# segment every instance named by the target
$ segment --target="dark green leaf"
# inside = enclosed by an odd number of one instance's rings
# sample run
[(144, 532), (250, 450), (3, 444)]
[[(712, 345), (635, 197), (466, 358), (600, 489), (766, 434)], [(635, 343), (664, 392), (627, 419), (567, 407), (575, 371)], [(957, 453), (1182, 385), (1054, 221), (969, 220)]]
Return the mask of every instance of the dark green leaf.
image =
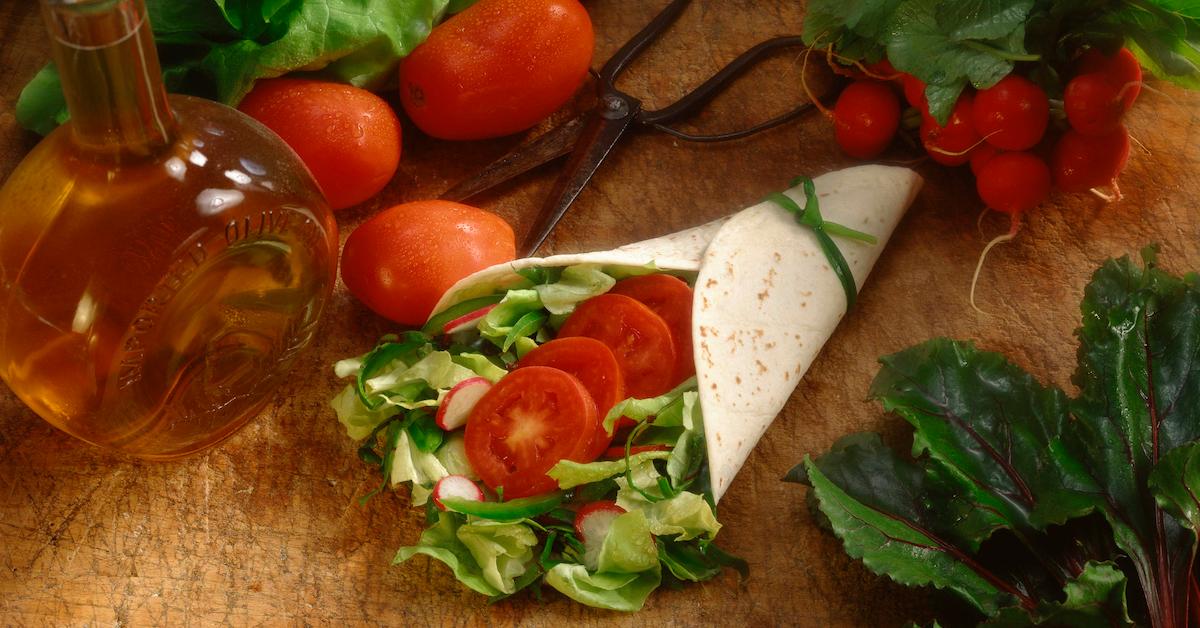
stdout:
[(721, 566), (702, 552), (697, 541), (690, 541), (684, 542), (658, 537), (656, 541), (658, 546), (660, 560), (677, 579), (698, 582), (713, 578), (721, 573)]
[(430, 413), (418, 410), (414, 412), (415, 416), (407, 428), (410, 438), (419, 451), (426, 453), (434, 453), (444, 441), (445, 433), (436, 423), (435, 419)]
[(1101, 563), (1089, 562), (1078, 576), (1065, 584), (1065, 601), (1043, 603), (1033, 615), (1021, 608), (1011, 606), (980, 626), (988, 628), (1025, 628), (1042, 627), (1051, 628), (1062, 627), (1083, 628), (1133, 628), (1135, 624), (1129, 617), (1126, 605), (1126, 576), (1113, 563)]
[(1190, 528), (1194, 535), (1200, 535), (1200, 442), (1192, 442), (1170, 452), (1161, 459), (1149, 477), (1149, 486), (1159, 505)]
[(938, 339), (881, 359), (883, 367), (871, 387), (871, 395), (882, 402), (884, 408), (906, 418), (914, 427), (913, 455), (927, 454), (946, 468), (948, 477), (976, 503), (1001, 517), (1006, 525), (1024, 535), (1087, 513), (1093, 506), (1095, 488), (1079, 461), (1066, 454), (1060, 437), (1068, 420), (1066, 395), (1060, 390), (1043, 386), (999, 354), (979, 351), (971, 344)]
[(62, 91), (60, 77), (54, 65), (48, 64), (42, 68), (22, 90), (14, 110), (16, 121), (24, 128), (42, 135), (47, 134), (68, 118), (66, 103)]
[(968, 552), (933, 530), (939, 516), (948, 511), (945, 501), (933, 503), (926, 476), (917, 466), (897, 458), (874, 434), (855, 434), (839, 440), (830, 452), (816, 460), (805, 459), (808, 480), (820, 506), (850, 555), (863, 561), (868, 568), (905, 585), (928, 585), (951, 589), (989, 615), (1020, 600), (1028, 607), (1034, 606), (1032, 601), (972, 559)]

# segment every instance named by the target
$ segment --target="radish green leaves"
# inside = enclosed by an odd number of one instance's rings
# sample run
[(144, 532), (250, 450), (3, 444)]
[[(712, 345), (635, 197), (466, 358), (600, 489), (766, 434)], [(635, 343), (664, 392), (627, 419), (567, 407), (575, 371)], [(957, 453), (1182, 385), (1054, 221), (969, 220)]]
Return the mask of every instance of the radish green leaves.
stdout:
[(1188, 625), (1189, 591), (1196, 588), (1195, 555), (1200, 516), (1200, 286), (1195, 275), (1177, 278), (1156, 268), (1152, 249), (1143, 269), (1126, 258), (1106, 263), (1085, 291), (1074, 399), (1057, 388), (1044, 386), (1000, 355), (981, 351), (969, 343), (937, 339), (885, 358), (870, 394), (913, 426), (912, 459), (892, 452), (875, 435), (859, 434), (842, 438), (826, 455), (806, 459), (789, 478), (810, 484), (815, 502), (849, 552), (873, 570), (908, 585), (930, 585), (955, 591), (987, 617), (990, 626), (1070, 625), (1175, 627)]

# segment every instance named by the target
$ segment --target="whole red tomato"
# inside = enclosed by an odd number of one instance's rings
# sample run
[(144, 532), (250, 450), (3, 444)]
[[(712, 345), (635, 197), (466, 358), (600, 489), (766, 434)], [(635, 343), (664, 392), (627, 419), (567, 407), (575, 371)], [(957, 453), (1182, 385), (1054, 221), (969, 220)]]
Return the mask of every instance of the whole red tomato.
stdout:
[(397, 169), (401, 154), (401, 127), (396, 115), (385, 101), (371, 92), (348, 85), (314, 80), (278, 78), (259, 81), (238, 108), (268, 127), (277, 134), (300, 156), (320, 186), (332, 208), (341, 209), (361, 203), (379, 192), (391, 179)]
[(380, 213), (357, 227), (346, 241), (341, 260), (341, 277), (352, 294), (377, 313), (400, 324), (415, 326), (423, 324), (443, 293), (463, 277), (489, 266), (511, 260), (516, 256), (513, 230), (503, 219), (489, 212), (453, 202), (433, 200), (413, 202), (395, 206)]
[(417, 126), (433, 137), (456, 140), (481, 139), (512, 134), (531, 127), (563, 105), (579, 87), (590, 66), (595, 38), (588, 14), (577, 0), (482, 0), (434, 29), (426, 41), (416, 48), (400, 65), (400, 97), (405, 110)]

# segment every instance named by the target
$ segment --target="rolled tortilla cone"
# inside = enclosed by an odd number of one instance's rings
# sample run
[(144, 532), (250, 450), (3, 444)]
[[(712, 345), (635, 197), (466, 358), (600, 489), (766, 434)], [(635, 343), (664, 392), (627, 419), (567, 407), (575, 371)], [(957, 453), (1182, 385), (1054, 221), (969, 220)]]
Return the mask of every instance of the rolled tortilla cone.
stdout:
[[(719, 501), (763, 434), (787, 402), (795, 388), (847, 310), (846, 295), (811, 229), (797, 223), (794, 216), (774, 203), (764, 202), (732, 216), (710, 242), (702, 262), (696, 286), (693, 319), (695, 357), (713, 495)], [(875, 245), (834, 237), (860, 289), (894, 229), (922, 186), (922, 179), (909, 169), (870, 165), (832, 172), (813, 179), (823, 218), (872, 235), (879, 241)], [(786, 192), (802, 207), (806, 204), (802, 187)]]

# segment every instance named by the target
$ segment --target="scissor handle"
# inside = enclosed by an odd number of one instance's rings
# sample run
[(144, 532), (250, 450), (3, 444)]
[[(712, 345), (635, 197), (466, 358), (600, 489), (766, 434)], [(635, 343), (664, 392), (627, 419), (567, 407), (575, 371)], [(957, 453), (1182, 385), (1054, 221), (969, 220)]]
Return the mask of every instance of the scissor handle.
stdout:
[(755, 65), (760, 58), (779, 48), (804, 45), (801, 36), (782, 36), (767, 40), (747, 50), (703, 83), (672, 104), (656, 110), (643, 110), (639, 115), (638, 122), (649, 125), (657, 125), (670, 123), (689, 116), (708, 103), (726, 88), (734, 80)]
[(599, 74), (601, 81), (601, 89), (614, 89), (615, 80), (631, 61), (635, 58), (676, 20), (687, 6), (691, 0), (672, 0), (658, 15), (633, 37), (628, 41), (605, 63)]

